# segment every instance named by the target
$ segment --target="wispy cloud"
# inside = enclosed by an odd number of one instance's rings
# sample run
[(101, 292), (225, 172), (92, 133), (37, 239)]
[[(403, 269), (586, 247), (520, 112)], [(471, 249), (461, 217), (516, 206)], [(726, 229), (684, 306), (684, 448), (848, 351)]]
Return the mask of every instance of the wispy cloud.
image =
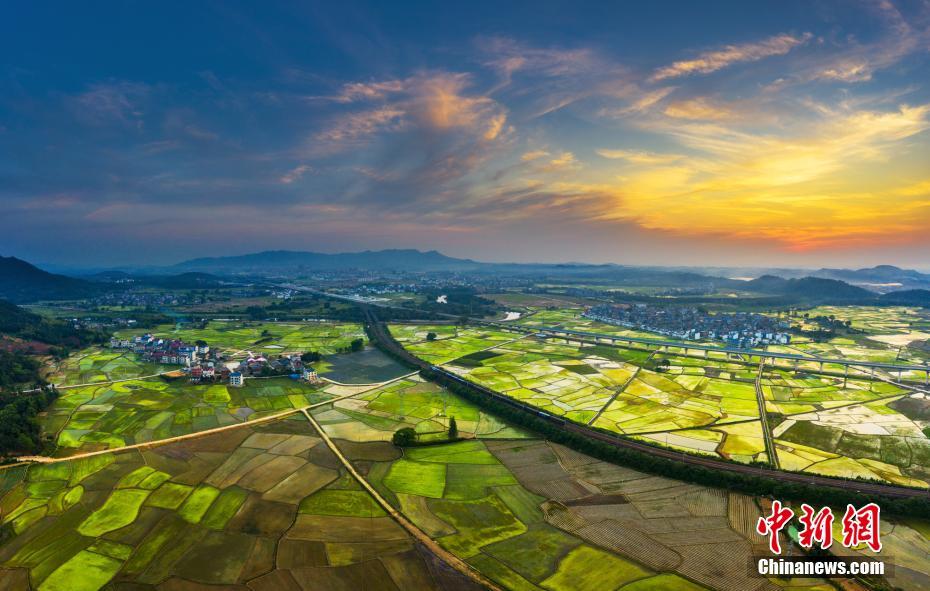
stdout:
[(315, 141), (344, 145), (348, 141), (366, 138), (380, 131), (395, 131), (403, 128), (406, 111), (401, 108), (393, 106), (383, 106), (372, 109), (340, 115), (331, 125), (315, 135)]
[[(413, 129), (431, 133), (442, 133), (454, 130), (465, 130), (486, 141), (494, 141), (507, 132), (507, 111), (502, 105), (485, 95), (470, 92), (471, 78), (467, 73), (425, 72), (409, 78), (400, 86), (391, 86), (393, 96), (386, 100), (386, 95), (373, 92), (356, 92), (354, 101), (366, 105), (373, 101), (378, 105), (338, 115), (330, 125), (316, 134), (314, 140), (323, 151), (338, 151), (380, 133), (391, 133)], [(345, 87), (357, 88), (353, 83)]]
[(652, 82), (696, 74), (707, 74), (721, 70), (735, 64), (758, 61), (768, 57), (784, 55), (793, 49), (808, 42), (813, 37), (809, 32), (798, 36), (787, 34), (782, 34), (757, 42), (735, 45), (729, 45), (724, 48), (705, 52), (692, 59), (677, 61), (656, 71), (651, 77)]
[(112, 81), (93, 84), (86, 90), (73, 98), (72, 104), (79, 118), (85, 122), (95, 124), (115, 123), (137, 127), (141, 125), (143, 112), (141, 101), (147, 97), (150, 91), (150, 85), (140, 83), (123, 81)]
[(303, 177), (312, 168), (308, 165), (302, 164), (290, 170), (279, 178), (279, 182), (283, 184), (291, 184)]
[(406, 88), (407, 81), (399, 79), (363, 82), (349, 82), (342, 85), (334, 94), (320, 95), (312, 95), (305, 98), (310, 101), (326, 101), (344, 104), (365, 101), (381, 100), (401, 92)]
[(669, 117), (680, 119), (699, 120), (724, 120), (733, 118), (738, 115), (732, 106), (704, 97), (698, 97), (669, 103), (664, 110), (664, 114)]
[(576, 74), (581, 71), (587, 71), (601, 63), (600, 59), (590, 48), (580, 48), (532, 47), (510, 38), (497, 36), (498, 37), (479, 37), (475, 42), (479, 50), (485, 57), (484, 64), (497, 72), (505, 82), (509, 83), (515, 73), (521, 72), (549, 77), (563, 77)]
[(642, 151), (614, 149), (599, 149), (595, 152), (603, 158), (615, 160), (625, 160), (631, 163), (636, 164), (654, 165), (657, 164), (667, 164), (682, 160), (685, 156), (677, 154), (666, 154)]

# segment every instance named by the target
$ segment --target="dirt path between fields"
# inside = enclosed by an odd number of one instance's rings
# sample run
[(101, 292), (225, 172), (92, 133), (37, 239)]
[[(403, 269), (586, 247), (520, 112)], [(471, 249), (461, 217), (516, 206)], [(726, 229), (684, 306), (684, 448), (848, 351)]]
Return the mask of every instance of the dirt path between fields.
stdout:
[(321, 438), (352, 476), (376, 501), (392, 518), (412, 536), (445, 562), (481, 586), (494, 591), (503, 591), (503, 589), (480, 573), (464, 561), (442, 547), (392, 506), (354, 467), (312, 416), (307, 409), (300, 409)]
[(414, 374), (407, 374), (360, 391), (346, 394), (299, 408), (294, 408), (248, 421), (192, 433), (185, 434), (169, 438), (89, 452), (58, 458), (43, 456), (23, 456), (18, 458), (18, 463), (0, 467), (2, 469), (25, 463), (35, 463), (50, 464), (107, 454), (138, 449), (144, 449), (211, 435), (247, 426), (255, 425), (284, 418), (291, 415), (337, 402), (346, 399), (355, 397), (375, 389), (409, 377)]

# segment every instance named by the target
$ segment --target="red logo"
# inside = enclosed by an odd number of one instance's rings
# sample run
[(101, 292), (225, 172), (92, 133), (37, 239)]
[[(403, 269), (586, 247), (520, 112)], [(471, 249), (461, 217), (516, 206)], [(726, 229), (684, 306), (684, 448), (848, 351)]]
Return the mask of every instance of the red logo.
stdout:
[(769, 546), (771, 551), (775, 554), (781, 554), (781, 549), (778, 534), (794, 516), (794, 512), (789, 508), (783, 507), (780, 501), (777, 500), (772, 503), (772, 514), (768, 517), (760, 517), (757, 523), (756, 530), (760, 535), (769, 535)]
[[(869, 503), (858, 510), (849, 504), (842, 519), (842, 545), (850, 549), (864, 543), (874, 552), (880, 552), (882, 548), (880, 537), (880, 508), (874, 503)], [(798, 542), (804, 548), (812, 548), (816, 542), (822, 550), (830, 548), (833, 542), (833, 532), (834, 516), (830, 507), (824, 507), (817, 511), (809, 505), (801, 504), (802, 513), (798, 518), (802, 527), (798, 535)], [(755, 529), (759, 534), (769, 536), (769, 547), (773, 554), (781, 554), (779, 534), (795, 515), (794, 511), (776, 500), (772, 502), (771, 515), (759, 518)]]
[(834, 517), (832, 511), (829, 507), (823, 507), (820, 511), (815, 513), (814, 509), (810, 506), (806, 504), (802, 504), (802, 514), (799, 519), (804, 529), (799, 532), (799, 544), (803, 547), (808, 549), (813, 547), (814, 542), (818, 542), (821, 548), (827, 549), (833, 544), (832, 526), (834, 521)]
[(843, 545), (847, 547), (854, 547), (864, 542), (873, 552), (879, 552), (882, 547), (879, 530), (880, 524), (880, 508), (874, 503), (869, 503), (857, 511), (852, 505), (848, 505), (842, 521), (843, 531)]

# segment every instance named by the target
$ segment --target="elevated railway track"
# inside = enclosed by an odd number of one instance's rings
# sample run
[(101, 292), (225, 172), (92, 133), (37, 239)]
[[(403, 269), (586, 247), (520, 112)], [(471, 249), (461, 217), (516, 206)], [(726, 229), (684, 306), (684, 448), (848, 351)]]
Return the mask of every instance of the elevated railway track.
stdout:
[[(793, 483), (844, 490), (862, 494), (901, 499), (930, 497), (930, 491), (919, 489), (864, 481), (848, 480), (817, 475), (783, 471), (756, 465), (747, 465), (694, 455), (659, 447), (581, 425), (526, 404), (468, 380), (441, 367), (433, 365), (411, 354), (393, 338), (384, 323), (380, 322), (372, 307), (365, 307), (366, 327), (370, 338), (393, 355), (403, 360), (412, 366), (426, 371), (435, 382), (445, 386), (456, 385), (467, 389), (480, 397), (485, 397), (519, 410), (558, 428), (608, 445), (707, 469), (759, 477), (786, 483)], [(674, 342), (672, 346), (681, 347), (681, 343)], [(617, 337), (619, 341), (627, 337)]]

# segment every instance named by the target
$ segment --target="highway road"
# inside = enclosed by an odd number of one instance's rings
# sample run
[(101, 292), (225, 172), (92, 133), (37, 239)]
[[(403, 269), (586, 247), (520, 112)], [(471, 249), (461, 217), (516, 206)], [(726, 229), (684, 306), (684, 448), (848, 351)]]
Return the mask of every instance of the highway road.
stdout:
[(760, 362), (754, 385), (759, 412), (761, 425), (763, 432), (766, 450), (769, 463), (776, 469), (781, 468), (772, 435), (768, 422), (768, 416), (762, 384), (766, 359), (763, 358)]

